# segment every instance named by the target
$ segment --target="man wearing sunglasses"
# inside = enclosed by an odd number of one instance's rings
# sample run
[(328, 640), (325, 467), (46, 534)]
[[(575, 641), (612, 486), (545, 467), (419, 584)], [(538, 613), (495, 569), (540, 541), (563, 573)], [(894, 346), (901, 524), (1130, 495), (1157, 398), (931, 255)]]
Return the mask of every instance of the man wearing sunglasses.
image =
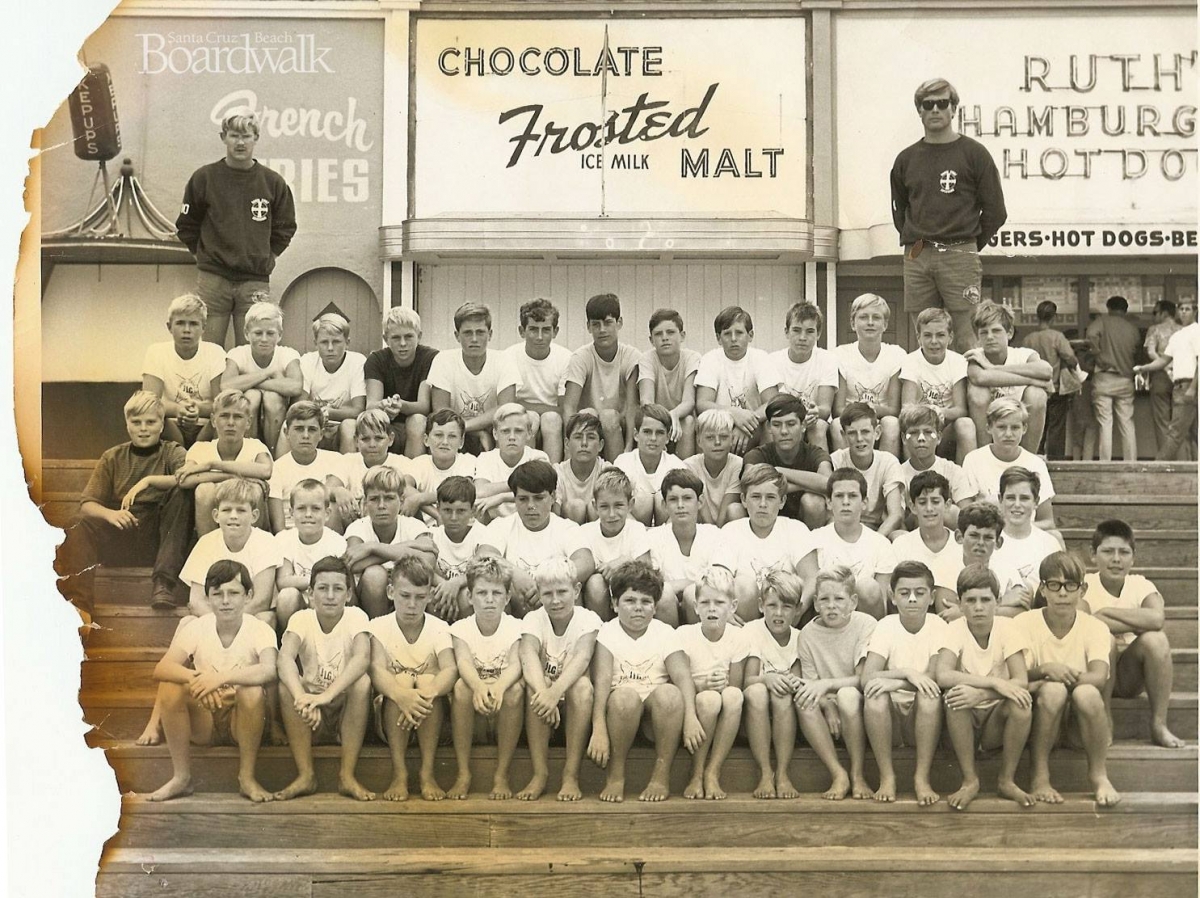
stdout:
[(954, 87), (942, 78), (926, 81), (915, 90), (914, 102), (924, 129), (924, 137), (899, 153), (890, 175), (893, 219), (904, 248), (904, 309), (915, 319), (918, 313), (929, 307), (943, 307), (952, 315), (956, 350), (964, 352), (972, 346), (971, 314), (980, 297), (982, 267), (978, 253), (1005, 222), (1007, 216), (999, 174), (990, 153), (978, 142), (955, 131), (954, 122), (960, 97)]

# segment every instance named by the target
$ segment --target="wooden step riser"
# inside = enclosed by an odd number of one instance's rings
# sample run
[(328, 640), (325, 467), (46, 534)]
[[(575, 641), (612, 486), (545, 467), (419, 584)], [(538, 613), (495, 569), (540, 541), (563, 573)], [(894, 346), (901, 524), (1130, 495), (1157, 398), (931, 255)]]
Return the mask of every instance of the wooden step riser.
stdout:
[(1018, 894), (1099, 898), (1129, 898), (1134, 895), (1161, 898), (1194, 898), (1197, 889), (1195, 872), (1061, 873), (1050, 871), (1024, 873), (971, 870), (944, 872), (902, 870), (882, 872), (836, 871), (638, 873), (598, 874), (571, 872), (569, 863), (553, 864), (541, 875), (483, 875), (437, 872), (420, 875), (332, 874), (327, 876), (290, 874), (146, 873), (99, 874), (96, 898), (162, 898), (166, 896), (192, 896), (196, 898), (246, 898), (250, 896), (311, 896), (317, 898), (461, 898), (466, 894), (476, 898), (562, 898), (563, 894), (584, 898), (725, 898), (731, 895), (819, 894), (826, 898), (860, 898), (874, 894), (911, 898), (960, 898), (967, 882), (972, 898), (1010, 898)]
[(1177, 530), (1196, 528), (1197, 508), (1195, 500), (1182, 504), (1171, 504), (1155, 503), (1151, 498), (1144, 504), (1136, 504), (1093, 502), (1072, 502), (1066, 497), (1061, 501), (1056, 497), (1053, 503), (1055, 521), (1059, 527), (1076, 528), (1093, 528), (1101, 521), (1112, 518), (1122, 519), (1136, 530), (1172, 529)]
[(811, 817), (800, 814), (762, 814), (748, 808), (743, 812), (704, 816), (704, 810), (672, 800), (661, 813), (630, 815), (561, 815), (550, 805), (544, 814), (354, 814), (354, 804), (347, 800), (345, 810), (334, 817), (327, 814), (273, 815), (267, 818), (243, 814), (182, 813), (162, 814), (122, 814), (119, 832), (108, 842), (108, 848), (199, 846), (218, 848), (382, 848), (397, 847), (524, 848), (611, 845), (686, 847), (700, 844), (799, 847), (844, 846), (871, 847), (937, 844), (952, 827), (957, 846), (1037, 848), (1052, 842), (1114, 848), (1190, 848), (1197, 843), (1197, 822), (1193, 814), (1096, 814), (1090, 807), (1076, 814), (1026, 814), (1018, 824), (1011, 814), (970, 813), (951, 821), (943, 815), (840, 814)]
[(1197, 495), (1197, 478), (1195, 472), (1185, 473), (1074, 470), (1068, 471), (1052, 469), (1050, 475), (1056, 494), (1064, 496), (1093, 494), (1101, 491), (1116, 495), (1138, 496), (1143, 495)]
[[(1109, 776), (1117, 787), (1145, 791), (1197, 791), (1197, 774), (1194, 756), (1168, 760), (1150, 755), (1143, 758), (1115, 757), (1108, 761)], [(116, 770), (121, 791), (148, 792), (159, 787), (171, 777), (170, 759), (164, 751), (108, 758)], [(237, 792), (237, 758), (231, 751), (199, 751), (192, 768), (197, 792)], [(1085, 757), (1080, 752), (1061, 752), (1052, 757), (1052, 778), (1059, 791), (1083, 792), (1089, 789)], [(259, 779), (267, 789), (279, 790), (295, 776), (294, 764), (287, 749), (262, 749), (258, 765)], [(800, 792), (819, 792), (829, 787), (828, 775), (810, 751), (800, 750), (791, 768), (793, 782)], [(729, 758), (722, 776), (723, 787), (730, 793), (750, 793), (758, 783), (758, 769), (747, 753)], [(364, 751), (357, 768), (360, 781), (371, 790), (383, 791), (391, 778), (391, 763), (383, 749)], [(959, 788), (961, 773), (951, 753), (942, 751), (934, 764), (931, 776), (934, 788), (947, 793)], [(645, 752), (628, 761), (627, 790), (635, 796), (647, 783), (654, 759)], [(338, 760), (333, 754), (319, 753), (315, 763), (321, 791), (336, 791)], [(472, 758), (475, 792), (488, 792), (495, 765), (494, 754)], [(581, 786), (587, 795), (596, 796), (604, 784), (604, 772), (586, 760), (581, 770)], [(513, 787), (520, 788), (532, 774), (527, 752), (519, 749), (510, 768)], [(910, 790), (914, 763), (911, 751), (896, 756), (895, 766), (901, 791)], [(999, 761), (998, 756), (981, 757), (979, 771), (984, 790), (994, 790)], [(436, 775), (445, 789), (453, 781), (456, 769), (451, 752), (439, 752)], [(672, 771), (672, 791), (681, 794), (690, 774), (690, 761), (678, 757)], [(1018, 769), (1018, 782), (1028, 782), (1028, 754)], [(867, 771), (870, 781), (877, 782), (876, 766), (868, 753)], [(410, 770), (415, 770), (418, 754), (410, 751)], [(552, 775), (559, 775), (561, 762), (551, 762)]]
[[(1151, 534), (1137, 540), (1137, 559), (1139, 563), (1149, 566), (1197, 566), (1198, 544), (1194, 531), (1189, 539), (1157, 539)], [(1066, 535), (1067, 550), (1076, 553), (1081, 559), (1089, 560), (1091, 553), (1091, 531), (1084, 535), (1076, 536)]]

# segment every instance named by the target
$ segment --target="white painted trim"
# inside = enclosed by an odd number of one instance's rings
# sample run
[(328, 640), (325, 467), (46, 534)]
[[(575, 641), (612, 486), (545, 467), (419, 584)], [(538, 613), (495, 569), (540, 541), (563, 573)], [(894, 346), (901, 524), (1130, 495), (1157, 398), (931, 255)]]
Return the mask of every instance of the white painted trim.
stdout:
[(404, 220), (407, 216), (408, 203), (409, 113), (410, 66), (409, 49), (411, 16), (407, 10), (396, 10), (388, 14), (384, 21), (383, 57), (383, 95), (381, 112), (383, 117), (381, 224)]
[(838, 316), (837, 295), (837, 264), (833, 261), (826, 263), (826, 294), (827, 298), (825, 319), (826, 331), (826, 348), (833, 348), (837, 342), (837, 320)]
[(334, 0), (315, 0), (311, 2), (299, 2), (292, 0), (265, 3), (260, 0), (127, 0), (111, 12), (111, 17), (216, 18), (323, 18), (329, 19), (354, 18), (383, 18), (398, 5), (391, 2), (386, 6), (374, 0), (348, 0), (341, 2)]
[(804, 294), (804, 301), (815, 304), (817, 297), (817, 286), (818, 282), (817, 273), (817, 263), (809, 261), (804, 264), (805, 285)]
[(408, 260), (400, 261), (401, 271), (401, 306), (415, 310), (415, 262)]

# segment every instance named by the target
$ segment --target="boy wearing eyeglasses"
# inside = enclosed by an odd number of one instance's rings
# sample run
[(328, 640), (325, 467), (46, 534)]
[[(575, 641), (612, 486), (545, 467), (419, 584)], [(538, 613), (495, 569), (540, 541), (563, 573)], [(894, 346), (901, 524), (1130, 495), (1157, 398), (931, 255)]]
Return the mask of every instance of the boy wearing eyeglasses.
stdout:
[(1030, 739), (1031, 769), (1030, 792), (1036, 801), (1059, 805), (1064, 799), (1050, 783), (1049, 754), (1060, 738), (1064, 720), (1068, 721), (1068, 737), (1071, 745), (1081, 741), (1087, 757), (1088, 777), (1095, 791), (1095, 802), (1102, 806), (1116, 805), (1121, 797), (1107, 777), (1106, 760), (1111, 731), (1102, 694), (1108, 677), (1111, 636), (1103, 621), (1080, 611), (1088, 606), (1081, 602), (1086, 591), (1083, 565), (1069, 552), (1050, 553), (1039, 565), (1040, 587), (1047, 606), (1022, 613), (1015, 620), (1027, 644), (1029, 692), (1034, 696), (1033, 728)]
[(981, 264), (978, 253), (1005, 222), (1007, 216), (998, 169), (987, 150), (979, 143), (953, 129), (960, 97), (952, 85), (940, 77), (923, 82), (915, 91), (914, 102), (924, 130), (924, 137), (898, 154), (890, 176), (894, 224), (904, 247), (904, 308), (914, 319), (925, 308), (945, 308), (952, 316), (956, 351), (965, 352), (972, 344), (971, 314), (981, 295)]

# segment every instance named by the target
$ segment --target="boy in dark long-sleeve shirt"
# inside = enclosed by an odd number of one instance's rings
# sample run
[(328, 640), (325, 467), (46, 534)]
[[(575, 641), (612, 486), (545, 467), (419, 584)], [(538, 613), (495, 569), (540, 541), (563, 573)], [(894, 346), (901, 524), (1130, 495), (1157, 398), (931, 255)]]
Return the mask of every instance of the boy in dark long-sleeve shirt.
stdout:
[(259, 135), (258, 124), (251, 115), (231, 115), (223, 122), (221, 136), (226, 148), (226, 158), (197, 169), (187, 183), (176, 227), (179, 238), (196, 258), (198, 272), (197, 291), (209, 309), (204, 340), (222, 345), (232, 315), (237, 344), (244, 343), (244, 318), (255, 293), (267, 292), (275, 260), (288, 246), (296, 231), (295, 204), (290, 188), (281, 176), (253, 159), (253, 151)]

